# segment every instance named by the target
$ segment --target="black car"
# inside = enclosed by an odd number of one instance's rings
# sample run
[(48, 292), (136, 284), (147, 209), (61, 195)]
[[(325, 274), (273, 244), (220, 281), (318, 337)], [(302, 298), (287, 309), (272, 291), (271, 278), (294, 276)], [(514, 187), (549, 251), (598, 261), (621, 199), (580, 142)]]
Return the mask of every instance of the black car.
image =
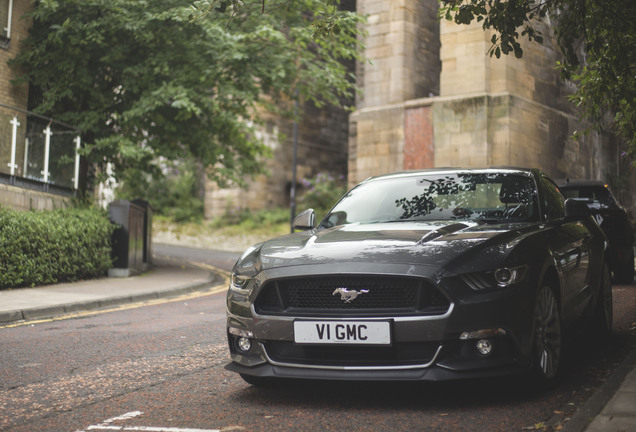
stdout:
[(305, 230), (260, 243), (246, 250), (235, 264), (227, 297), (227, 334), (232, 362), (225, 367), (240, 374), (248, 383), (263, 384), (277, 378), (356, 380), (438, 380), (492, 376), (531, 371), (543, 382), (551, 382), (558, 374), (563, 343), (570, 331), (592, 323), (599, 334), (612, 330), (612, 290), (606, 254), (607, 239), (582, 202), (564, 199), (555, 183), (537, 169), (443, 169), (399, 173), (370, 178), (349, 191), (317, 226), (313, 209), (297, 215), (293, 226)]
[(609, 256), (609, 264), (616, 283), (632, 284), (634, 277), (634, 233), (631, 219), (625, 209), (617, 201), (606, 184), (600, 181), (582, 180), (567, 180), (557, 181), (559, 188), (565, 197), (580, 200), (585, 202), (608, 238), (610, 247)]

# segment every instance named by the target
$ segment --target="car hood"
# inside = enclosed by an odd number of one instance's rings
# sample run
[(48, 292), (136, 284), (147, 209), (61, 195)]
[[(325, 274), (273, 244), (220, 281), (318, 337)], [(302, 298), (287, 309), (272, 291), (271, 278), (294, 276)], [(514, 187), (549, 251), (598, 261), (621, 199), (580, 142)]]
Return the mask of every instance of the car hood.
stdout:
[(356, 224), (344, 225), (331, 228), (290, 234), (267, 241), (257, 246), (252, 253), (252, 257), (259, 256), (259, 268), (263, 270), (284, 266), (356, 262), (394, 264), (413, 264), (439, 267), (471, 254), (478, 254), (486, 248), (496, 247), (500, 258), (504, 258), (514, 240), (530, 229), (529, 223), (502, 224), (488, 224), (469, 222), (460, 223), (443, 221), (435, 223), (407, 222), (400, 222), (377, 224)]

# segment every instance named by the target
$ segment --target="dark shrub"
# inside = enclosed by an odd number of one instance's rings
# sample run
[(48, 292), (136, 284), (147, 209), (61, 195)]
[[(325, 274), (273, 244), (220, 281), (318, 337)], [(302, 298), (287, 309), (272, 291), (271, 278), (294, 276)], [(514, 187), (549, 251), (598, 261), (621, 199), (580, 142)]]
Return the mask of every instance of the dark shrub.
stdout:
[(95, 209), (68, 209), (48, 211), (35, 211), (21, 212), (0, 206), (0, 289), (40, 285), (94, 278), (104, 276), (112, 264), (111, 253), (111, 236), (115, 226), (110, 222), (106, 213)]

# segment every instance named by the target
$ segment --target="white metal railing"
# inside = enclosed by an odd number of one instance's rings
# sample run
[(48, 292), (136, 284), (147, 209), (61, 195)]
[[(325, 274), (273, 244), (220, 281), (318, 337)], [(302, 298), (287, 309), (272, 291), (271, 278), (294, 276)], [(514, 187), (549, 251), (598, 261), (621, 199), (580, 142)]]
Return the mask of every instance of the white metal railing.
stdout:
[[(80, 156), (79, 152), (81, 141), (79, 130), (63, 123), (55, 121), (21, 109), (0, 104), (0, 173), (4, 172), (12, 178), (24, 178), (75, 190), (79, 189)], [(21, 165), (17, 162), (19, 158), (24, 160)]]
[(15, 163), (16, 152), (17, 132), (17, 127), (20, 126), (17, 116), (14, 116), (10, 123), (12, 126), (11, 149), (11, 159), (9, 164), (10, 170), (10, 175), (14, 176), (15, 172), (18, 167)]

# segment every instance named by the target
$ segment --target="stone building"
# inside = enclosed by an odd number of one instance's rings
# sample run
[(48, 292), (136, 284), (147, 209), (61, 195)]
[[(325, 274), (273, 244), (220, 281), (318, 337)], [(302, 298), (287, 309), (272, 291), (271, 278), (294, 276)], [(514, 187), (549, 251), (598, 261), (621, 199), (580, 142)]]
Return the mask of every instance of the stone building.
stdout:
[[(483, 31), (481, 25), (459, 26), (445, 20), (437, 21), (437, 0), (366, 0), (358, 2), (358, 12), (368, 16), (366, 54), (373, 62), (358, 65), (358, 82), (363, 90), (350, 121), (349, 160), (349, 179), (352, 184), (374, 174), (405, 169), (450, 166), (472, 167), (505, 165), (539, 167), (555, 178), (604, 178), (618, 170), (618, 148), (609, 137), (596, 134), (574, 140), (570, 138), (573, 132), (582, 128), (573, 107), (565, 97), (573, 90), (561, 81), (555, 67), (559, 54), (548, 36), (544, 45), (524, 43), (524, 58), (518, 59), (511, 55), (498, 59), (487, 55), (493, 33)], [(543, 28), (543, 35), (550, 35), (549, 28)]]
[[(356, 65), (357, 84), (363, 90), (356, 100), (354, 112), (305, 106), (303, 121), (298, 125), (297, 154), (297, 179), (312, 177), (321, 172), (346, 175), (350, 186), (372, 175), (398, 170), (448, 166), (478, 167), (502, 165), (539, 167), (553, 177), (604, 179), (611, 184), (635, 185), (635, 177), (621, 159), (619, 146), (609, 136), (593, 133), (575, 140), (571, 138), (573, 132), (584, 128), (566, 97), (573, 89), (561, 81), (555, 66), (559, 54), (549, 36), (549, 28), (543, 29), (545, 44), (525, 43), (523, 59), (507, 56), (497, 59), (487, 55), (492, 34), (484, 31), (479, 25), (461, 26), (437, 19), (437, 0), (359, 0), (354, 4), (358, 12), (367, 16), (365, 54), (370, 61)], [(58, 196), (46, 193), (49, 187), (62, 186), (74, 190), (68, 183), (74, 178), (71, 166), (57, 166), (43, 172), (57, 172), (57, 178), (40, 179), (43, 154), (27, 153), (19, 148), (12, 165), (10, 145), (14, 117), (21, 126), (16, 130), (22, 143), (27, 137), (27, 124), (38, 125), (35, 118), (27, 119), (28, 87), (12, 87), (9, 81), (14, 72), (5, 63), (17, 53), (20, 39), (27, 35), (29, 22), (20, 18), (33, 4), (26, 0), (0, 0), (0, 21), (8, 23), (0, 37), (0, 200), (26, 208), (61, 206)], [(210, 218), (238, 208), (262, 209), (289, 205), (292, 180), (293, 123), (272, 116), (261, 132), (274, 157), (265, 161), (268, 173), (248, 182), (248, 188), (220, 189), (209, 181), (205, 189), (205, 217)], [(9, 183), (19, 178), (45, 183), (45, 190), (26, 193), (26, 188), (17, 188)], [(636, 188), (625, 187), (618, 191), (620, 202), (636, 211)], [(61, 129), (53, 148), (73, 153), (72, 135)], [(33, 127), (40, 136), (29, 141), (34, 144), (41, 142), (43, 125)]]
[[(522, 60), (510, 55), (498, 59), (487, 55), (493, 33), (483, 31), (480, 25), (462, 26), (437, 18), (438, 0), (357, 0), (356, 6), (359, 13), (367, 16), (365, 56), (372, 61), (358, 64), (355, 72), (362, 91), (347, 121), (344, 113), (309, 112), (301, 126), (302, 136), (299, 157), (299, 178), (314, 175), (318, 172), (343, 169), (351, 185), (373, 175), (406, 169), (452, 166), (456, 167), (519, 166), (540, 168), (554, 178), (579, 178), (602, 179), (615, 184), (619, 178), (634, 185), (634, 177), (621, 160), (619, 147), (610, 136), (593, 133), (575, 140), (571, 138), (574, 131), (584, 129), (567, 97), (573, 89), (561, 80), (555, 67), (559, 54), (548, 28), (543, 28), (544, 44), (522, 43), (524, 54)], [(270, 166), (271, 176), (258, 179), (247, 191), (210, 189), (206, 197), (206, 213), (208, 217), (221, 213), (229, 199), (236, 205), (254, 209), (287, 204), (291, 175), (291, 133), (286, 132), (287, 140), (271, 139), (275, 154)], [(635, 199), (628, 190), (618, 191), (621, 201), (628, 207), (634, 207)], [(345, 172), (340, 159), (345, 153), (348, 161)], [(290, 128), (279, 125), (280, 130)]]

